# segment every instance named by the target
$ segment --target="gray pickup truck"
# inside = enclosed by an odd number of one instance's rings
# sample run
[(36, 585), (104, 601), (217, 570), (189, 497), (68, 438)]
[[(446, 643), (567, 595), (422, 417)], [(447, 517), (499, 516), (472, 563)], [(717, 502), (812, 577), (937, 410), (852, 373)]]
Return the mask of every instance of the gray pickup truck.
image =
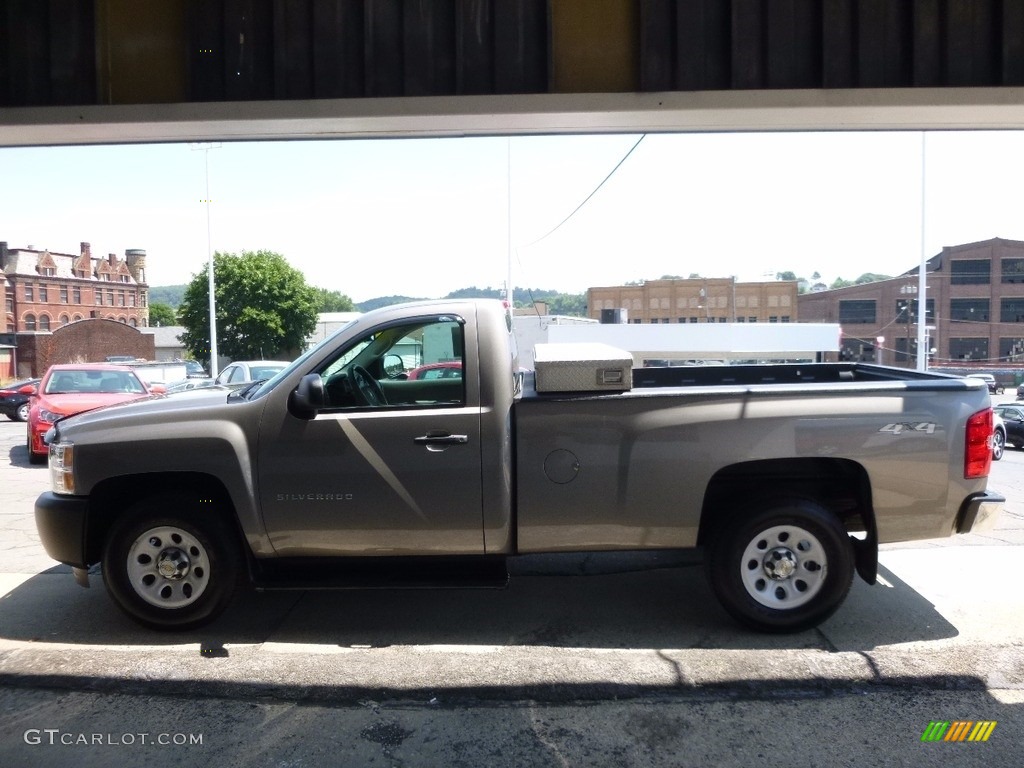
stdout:
[(860, 364), (637, 368), (614, 361), (586, 369), (577, 387), (555, 367), (543, 388), (540, 373), (519, 371), (510, 315), (499, 301), (441, 301), (390, 307), (361, 316), (274, 377), (241, 390), (201, 389), (93, 411), (60, 420), (49, 434), (51, 489), (36, 500), (36, 522), (46, 551), (88, 585), (88, 567), (101, 562), (105, 585), (119, 607), (147, 627), (175, 629), (197, 626), (216, 617), (246, 580), (261, 589), (505, 585), (509, 558), (536, 553), (701, 549), (710, 586), (727, 612), (747, 626), (768, 631), (795, 631), (818, 624), (835, 611), (847, 595), (854, 572), (874, 583), (879, 543), (944, 537), (992, 526), (1005, 499), (985, 489), (991, 460), (992, 414), (985, 382)]

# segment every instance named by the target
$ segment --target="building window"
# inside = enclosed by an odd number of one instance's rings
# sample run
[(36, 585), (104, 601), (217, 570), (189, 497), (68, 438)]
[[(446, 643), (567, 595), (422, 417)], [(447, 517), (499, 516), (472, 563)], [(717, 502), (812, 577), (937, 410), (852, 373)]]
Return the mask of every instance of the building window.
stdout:
[(44, 314), (39, 317), (39, 331), (50, 331), (50, 320), (49, 316)]
[(874, 300), (845, 300), (839, 302), (839, 321), (841, 325), (862, 324), (873, 324), (877, 322), (876, 303)]
[(1003, 322), (1015, 323), (1024, 322), (1024, 298), (1001, 299), (1000, 316), (1000, 321)]
[(780, 319), (781, 323), (790, 323), (791, 321), (791, 316), (786, 315), (782, 315)]
[(129, 325), (132, 327), (137, 327), (137, 322), (136, 320), (133, 316), (129, 321)]
[(1024, 258), (1003, 258), (1001, 261), (1001, 283), (1008, 284), (1024, 283)]
[(967, 285), (990, 284), (991, 260), (955, 260), (950, 263), (951, 277), (951, 284), (956, 285)]
[[(918, 318), (918, 300), (916, 299), (898, 299), (896, 302), (896, 322), (901, 323), (916, 323)], [(926, 299), (926, 323), (933, 323), (935, 316), (934, 305), (935, 299)]]
[(950, 338), (949, 343), (949, 355), (952, 360), (987, 360), (989, 355), (987, 338)]
[(68, 314), (61, 314), (59, 318), (59, 326), (67, 325), (70, 321)]
[(1018, 337), (1000, 338), (999, 343), (999, 350), (1000, 362), (1024, 363), (1024, 338)]
[(140, 299), (139, 306), (143, 307), (147, 307), (147, 291), (140, 291)]
[(125, 295), (123, 291), (117, 293), (118, 306), (123, 307), (125, 306)]
[(136, 297), (135, 293), (128, 293), (128, 304), (131, 308), (136, 306)]
[(7, 313), (14, 313), (14, 302), (13, 297), (9, 296), (5, 296), (5, 307)]
[(746, 319), (744, 316), (738, 316), (735, 320), (739, 323), (744, 323)]
[(39, 301), (43, 303), (48, 302), (48, 286), (42, 283), (39, 287)]
[(98, 306), (102, 306), (103, 302), (102, 293), (102, 289), (94, 289), (95, 299), (95, 304)]
[(81, 288), (75, 285), (72, 290), (73, 303), (78, 304), (82, 304), (82, 299)]
[(777, 323), (778, 321), (778, 317), (773, 315), (769, 317), (768, 322), (771, 323)]
[(114, 306), (114, 292), (111, 288), (106, 291), (106, 306)]
[(954, 322), (988, 322), (990, 303), (988, 299), (951, 299), (950, 304), (950, 320)]
[(748, 318), (748, 322), (751, 323), (757, 323), (759, 319), (755, 316), (749, 316)]
[(658, 324), (659, 322), (660, 321), (656, 318), (652, 318), (650, 321), (651, 324)]
[(34, 286), (30, 284), (26, 284), (24, 287), (24, 295), (25, 301), (30, 302), (34, 301)]
[(36, 331), (36, 318), (34, 314), (29, 314), (24, 317), (24, 323), (26, 331)]
[(62, 284), (59, 289), (60, 297), (60, 302), (66, 304), (69, 300), (69, 296), (68, 287)]
[(844, 338), (839, 353), (840, 360), (846, 362), (873, 362), (875, 359), (875, 348), (873, 344), (865, 340), (850, 338)]
[(145, 270), (140, 268), (138, 271), (138, 280), (141, 284), (145, 282)]

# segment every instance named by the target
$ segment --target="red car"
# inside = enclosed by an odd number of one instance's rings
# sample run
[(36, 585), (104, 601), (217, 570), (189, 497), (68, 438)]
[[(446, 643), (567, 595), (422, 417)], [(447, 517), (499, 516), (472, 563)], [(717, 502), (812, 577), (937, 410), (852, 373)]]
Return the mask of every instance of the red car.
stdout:
[(449, 378), (462, 378), (462, 363), (459, 361), (451, 361), (426, 364), (422, 366), (415, 368), (408, 372), (407, 377), (410, 380), (419, 380)]
[(44, 376), (30, 402), (27, 430), (27, 444), (30, 463), (37, 464), (47, 461), (48, 448), (42, 439), (54, 422), (63, 417), (105, 406), (163, 393), (163, 387), (145, 384), (130, 367), (106, 364), (64, 364), (51, 366)]

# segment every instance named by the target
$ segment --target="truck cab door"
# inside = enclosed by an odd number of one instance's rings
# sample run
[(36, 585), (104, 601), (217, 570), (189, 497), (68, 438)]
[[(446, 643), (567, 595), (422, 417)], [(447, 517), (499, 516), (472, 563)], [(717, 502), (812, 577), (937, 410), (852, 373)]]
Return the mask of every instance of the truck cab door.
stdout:
[[(265, 525), (276, 552), (283, 556), (408, 555), (483, 554), (481, 426), (476, 338), (467, 338), (467, 326), (459, 317), (445, 316), (416, 319), (374, 329), (310, 372), (320, 375), (326, 402), (313, 419), (302, 419), (282, 409), (260, 429), (258, 491)], [(411, 377), (410, 372), (441, 363), (460, 374), (442, 380)]]

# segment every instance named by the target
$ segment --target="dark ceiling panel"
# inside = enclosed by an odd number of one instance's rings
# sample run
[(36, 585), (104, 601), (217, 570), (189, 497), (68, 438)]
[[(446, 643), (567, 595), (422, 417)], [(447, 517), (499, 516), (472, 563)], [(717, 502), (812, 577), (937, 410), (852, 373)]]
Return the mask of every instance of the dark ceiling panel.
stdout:
[[(174, 6), (184, 29), (154, 29), (155, 21), (132, 11), (137, 0), (3, 0), (0, 6), (0, 106), (45, 106), (186, 100), (198, 102), (249, 100), (551, 93), (556, 73), (563, 91), (608, 89), (613, 92), (849, 88), (980, 87), (1024, 84), (1024, 0), (637, 0), (631, 24), (593, 18), (593, 5), (552, 5), (560, 0), (145, 0), (151, 10)], [(581, 71), (595, 46), (611, 52), (593, 70)], [(165, 74), (186, 77), (185, 88), (167, 86)], [(589, 23), (603, 35), (599, 43), (584, 31)], [(591, 14), (576, 24), (572, 13)]]
[(314, 97), (322, 98), (360, 97), (364, 95), (365, 76), (364, 59), (364, 5), (362, 0), (316, 0), (313, 4), (313, 65)]
[(491, 0), (457, 0), (456, 5), (456, 92), (460, 94), (477, 95), (494, 93), (494, 65), (495, 47), (494, 14)]

